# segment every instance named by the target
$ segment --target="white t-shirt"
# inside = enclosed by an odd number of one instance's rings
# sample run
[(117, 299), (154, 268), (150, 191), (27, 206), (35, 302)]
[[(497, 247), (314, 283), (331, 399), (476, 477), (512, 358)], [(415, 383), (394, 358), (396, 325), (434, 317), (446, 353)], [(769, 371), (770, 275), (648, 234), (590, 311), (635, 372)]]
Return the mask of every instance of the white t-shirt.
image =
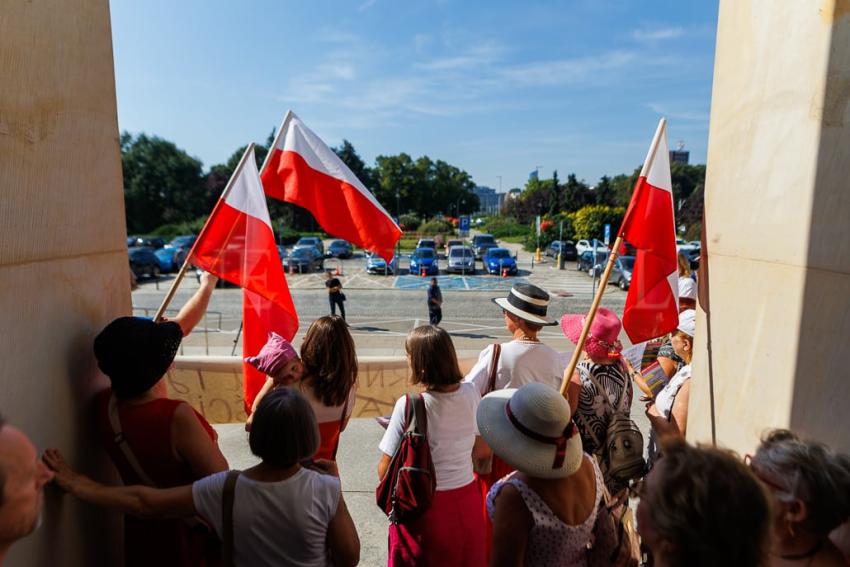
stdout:
[[(526, 383), (539, 382), (559, 389), (570, 355), (562, 355), (549, 346), (540, 342), (512, 341), (501, 345), (501, 350), (495, 384), (495, 390), (507, 388), (518, 388)], [(486, 393), (490, 376), (493, 345), (489, 345), (481, 353), (477, 362), (465, 377), (465, 382), (473, 382), (482, 396)]]
[[(473, 481), (472, 453), (475, 437), (478, 433), (476, 417), (480, 396), (473, 385), (461, 382), (459, 389), (453, 392), (445, 393), (428, 391), (423, 393), (427, 420), (427, 435), (433, 463), (435, 467), (437, 490), (442, 491), (464, 487)], [(394, 455), (400, 444), (403, 433), (405, 413), (405, 396), (396, 401), (388, 427), (379, 445), (381, 451), (390, 456)]]
[[(234, 563), (238, 566), (275, 565), (324, 567), (331, 565), (326, 546), (328, 525), (337, 512), (341, 493), (339, 478), (303, 468), (291, 477), (279, 482), (261, 482), (240, 475), (235, 486), (233, 514), (234, 532)], [(199, 515), (209, 523), (218, 535), (222, 538), (222, 493), (227, 470), (196, 481), (192, 488), (194, 505)]]

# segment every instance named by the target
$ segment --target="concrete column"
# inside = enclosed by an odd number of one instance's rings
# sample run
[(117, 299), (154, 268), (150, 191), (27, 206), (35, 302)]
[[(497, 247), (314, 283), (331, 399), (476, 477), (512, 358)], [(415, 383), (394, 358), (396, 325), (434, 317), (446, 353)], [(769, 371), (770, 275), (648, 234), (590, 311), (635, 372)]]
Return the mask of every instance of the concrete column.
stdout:
[[(850, 0), (720, 0), (705, 196), (710, 273), (717, 434), (719, 443), (742, 452), (752, 452), (765, 428), (786, 427), (850, 452), (850, 221)], [(710, 426), (705, 317), (699, 312), (688, 435), (691, 440), (710, 441)]]
[[(25, 431), (40, 450), (51, 445), (63, 449), (72, 464), (97, 478), (114, 481), (108, 462), (92, 432), (91, 397), (106, 381), (97, 371), (91, 348), (95, 333), (114, 316), (130, 313), (130, 294), (109, 10), (107, 0), (65, 0), (61, 2), (4, 2), (0, 19), (0, 277), (0, 361), (0, 409), (8, 421)], [(7, 566), (71, 566), (120, 565), (120, 517), (78, 502), (51, 489), (46, 492), (44, 526), (12, 548)]]

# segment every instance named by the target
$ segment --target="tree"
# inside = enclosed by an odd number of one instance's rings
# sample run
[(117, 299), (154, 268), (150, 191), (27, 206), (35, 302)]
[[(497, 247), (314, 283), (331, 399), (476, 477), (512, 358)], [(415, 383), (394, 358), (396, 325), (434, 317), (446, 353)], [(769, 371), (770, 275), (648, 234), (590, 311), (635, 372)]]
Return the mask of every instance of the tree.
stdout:
[(602, 240), (604, 236), (604, 225), (609, 223), (612, 227), (612, 234), (618, 230), (625, 214), (625, 208), (621, 207), (611, 207), (596, 205), (588, 205), (577, 211), (574, 215), (573, 222), (574, 236), (578, 239), (590, 239), (594, 238)]
[(557, 170), (553, 171), (550, 189), (551, 193), (550, 200), (549, 215), (555, 215), (561, 207), (563, 198), (562, 195), (562, 189), (559, 183)]
[(594, 203), (594, 196), (591, 192), (589, 186), (583, 181), (578, 181), (574, 173), (570, 173), (564, 186), (563, 195), (563, 202), (561, 206), (561, 210), (570, 211), (576, 211), (587, 205)]
[(356, 151), (353, 145), (346, 139), (344, 139), (342, 145), (338, 147), (332, 148), (337, 155), (349, 168), (368, 190), (373, 191), (374, 182), (372, 169), (368, 167)]
[(123, 172), (126, 218), (129, 232), (149, 232), (162, 224), (172, 224), (194, 219), (209, 212), (209, 197), (202, 172), (202, 163), (196, 158), (190, 156), (171, 142), (152, 136), (141, 134), (135, 137), (125, 131), (120, 138)]
[(609, 177), (603, 174), (593, 191), (595, 198), (595, 203), (599, 205), (610, 206), (614, 206), (617, 204), (616, 199), (615, 189)]

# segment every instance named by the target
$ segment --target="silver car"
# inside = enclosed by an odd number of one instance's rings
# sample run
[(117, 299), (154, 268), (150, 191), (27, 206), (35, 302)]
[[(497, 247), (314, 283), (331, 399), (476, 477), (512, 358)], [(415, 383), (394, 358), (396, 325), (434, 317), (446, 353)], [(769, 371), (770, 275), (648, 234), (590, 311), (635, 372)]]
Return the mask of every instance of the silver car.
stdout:
[(455, 246), (448, 249), (446, 273), (464, 273), (475, 274), (475, 255), (471, 248), (463, 246)]

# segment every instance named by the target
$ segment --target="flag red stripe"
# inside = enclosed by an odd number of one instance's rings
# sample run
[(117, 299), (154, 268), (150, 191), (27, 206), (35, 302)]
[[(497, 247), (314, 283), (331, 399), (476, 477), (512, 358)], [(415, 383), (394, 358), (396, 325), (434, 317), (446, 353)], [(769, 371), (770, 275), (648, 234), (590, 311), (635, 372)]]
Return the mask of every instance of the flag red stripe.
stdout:
[(677, 299), (671, 286), (671, 276), (678, 272), (672, 197), (672, 192), (650, 185), (645, 177), (639, 177), (621, 229), (624, 239), (637, 249), (631, 283), (624, 310), (623, 325), (631, 341), (635, 343), (661, 336), (676, 328), (678, 321), (678, 310)]
[(246, 288), (243, 292), (243, 331), (242, 335), (243, 349), (243, 393), (246, 412), (250, 409), (257, 394), (265, 382), (267, 376), (244, 361), (244, 357), (255, 356), (267, 342), (269, 332), (273, 331), (291, 341), (297, 332), (298, 321), (293, 307), (290, 309), (270, 301)]
[(392, 258), (394, 244), (401, 237), (401, 232), (392, 220), (355, 187), (344, 181), (314, 169), (298, 153), (275, 149), (262, 176), (264, 190), (268, 196), (298, 205), (309, 210), (323, 228), (335, 236), (348, 240), (359, 246), (376, 252), (387, 260)]

